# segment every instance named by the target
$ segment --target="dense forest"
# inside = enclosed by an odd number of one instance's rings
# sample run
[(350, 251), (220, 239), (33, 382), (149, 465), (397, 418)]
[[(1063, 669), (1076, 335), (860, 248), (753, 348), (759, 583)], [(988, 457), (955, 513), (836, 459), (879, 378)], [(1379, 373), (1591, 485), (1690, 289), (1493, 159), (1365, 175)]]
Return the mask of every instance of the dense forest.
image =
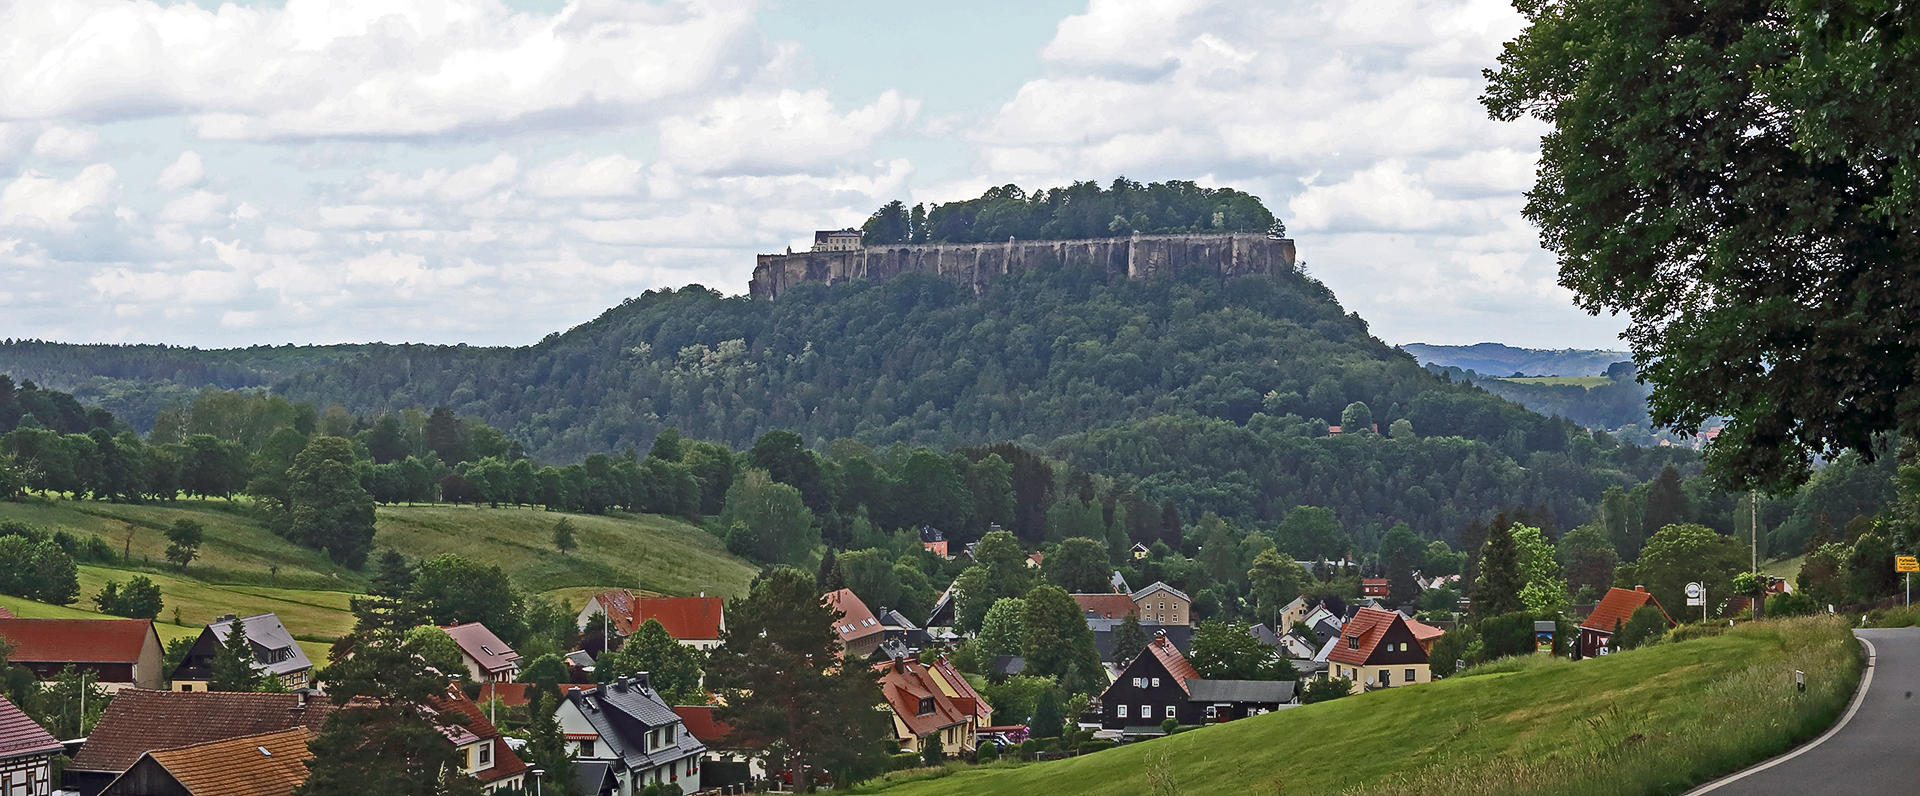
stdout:
[(1229, 188), (1205, 188), (1189, 181), (1142, 184), (1119, 177), (1106, 189), (1091, 181), (1028, 193), (1016, 185), (996, 186), (975, 199), (911, 208), (896, 200), (879, 208), (862, 227), (864, 244), (1002, 242), (1010, 238), (1025, 240), (1070, 240), (1141, 234), (1242, 232), (1284, 235), (1285, 228), (1257, 197)]

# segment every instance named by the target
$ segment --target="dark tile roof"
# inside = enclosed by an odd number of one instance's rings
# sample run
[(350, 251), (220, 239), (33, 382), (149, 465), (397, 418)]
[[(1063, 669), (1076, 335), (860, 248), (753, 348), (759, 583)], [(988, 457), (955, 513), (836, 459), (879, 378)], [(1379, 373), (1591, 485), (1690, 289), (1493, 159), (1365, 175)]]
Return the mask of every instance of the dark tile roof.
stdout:
[[(268, 650), (280, 651), (286, 658), (270, 663), (256, 663), (256, 667), (278, 676), (311, 669), (312, 665), (309, 659), (275, 613), (270, 612), (240, 618), (250, 642)], [(205, 627), (202, 633), (212, 633), (217, 642), (224, 644), (235, 620), (229, 617), (224, 617)]]
[(1214, 680), (1192, 680), (1187, 683), (1191, 701), (1208, 703), (1231, 702), (1285, 703), (1293, 700), (1296, 684), (1292, 681)]
[[(637, 678), (628, 678), (590, 690), (573, 691), (567, 694), (611, 752), (616, 753), (629, 769), (643, 769), (704, 752), (706, 748), (699, 738), (685, 731), (681, 719), (656, 692)], [(645, 752), (638, 738), (630, 734), (672, 725), (682, 725), (682, 731), (677, 733), (675, 747)]]
[(124, 688), (116, 696), (68, 768), (85, 771), (125, 771), (146, 751), (187, 746), (239, 737), (306, 727), (317, 732), (336, 708), (324, 697), (308, 697), (303, 708), (300, 694), (156, 691)]
[(0, 697), (0, 759), (39, 755), (63, 751), (64, 746), (58, 740), (4, 697)]
[(614, 776), (611, 761), (591, 760), (579, 760), (574, 763), (576, 770), (573, 792), (597, 796), (608, 788), (617, 787), (617, 781)]
[[(1123, 620), (1093, 620), (1088, 621), (1094, 632), (1096, 649), (1103, 663), (1125, 664), (1130, 662), (1113, 659), (1116, 646), (1115, 633)], [(1161, 633), (1183, 654), (1190, 653), (1193, 627), (1189, 625), (1160, 625), (1153, 623), (1142, 623), (1142, 630), (1150, 640)]]

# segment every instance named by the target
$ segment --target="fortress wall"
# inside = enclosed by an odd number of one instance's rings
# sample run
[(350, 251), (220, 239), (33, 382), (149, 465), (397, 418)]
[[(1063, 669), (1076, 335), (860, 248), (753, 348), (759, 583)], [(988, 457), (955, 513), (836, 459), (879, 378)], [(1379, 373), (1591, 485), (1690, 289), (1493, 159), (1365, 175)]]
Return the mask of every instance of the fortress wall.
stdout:
[(1294, 241), (1239, 233), (1228, 234), (1137, 235), (1112, 238), (1054, 241), (1016, 241), (993, 243), (886, 244), (849, 251), (758, 255), (750, 289), (754, 297), (773, 298), (803, 282), (833, 283), (848, 279), (883, 281), (905, 272), (932, 273), (970, 285), (977, 294), (1010, 270), (1037, 268), (1048, 262), (1090, 265), (1110, 273), (1145, 279), (1169, 271), (1200, 268), (1222, 276), (1278, 272), (1295, 268)]

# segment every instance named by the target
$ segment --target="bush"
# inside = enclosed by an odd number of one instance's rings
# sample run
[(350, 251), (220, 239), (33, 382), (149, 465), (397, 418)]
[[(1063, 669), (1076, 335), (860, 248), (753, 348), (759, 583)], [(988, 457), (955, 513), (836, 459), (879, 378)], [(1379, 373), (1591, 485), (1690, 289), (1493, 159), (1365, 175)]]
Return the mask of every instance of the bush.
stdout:
[[(1714, 637), (1725, 634), (1730, 628), (1725, 624), (1716, 622), (1714, 623), (1680, 625), (1667, 632), (1664, 637), (1665, 641), (1677, 643), (1694, 639)], [(1658, 642), (1658, 636), (1654, 641), (1648, 642), (1642, 646)]]
[(1482, 660), (1492, 660), (1505, 657), (1533, 654), (1536, 650), (1535, 637), (1533, 627), (1534, 615), (1523, 612), (1515, 612), (1487, 618), (1478, 622), (1475, 628), (1483, 645)]
[(1161, 724), (1161, 728), (1163, 732), (1170, 735), (1175, 732), (1179, 725), (1177, 718), (1167, 718)]
[(923, 761), (920, 754), (913, 752), (903, 752), (889, 756), (890, 770), (905, 770), (920, 767)]
[[(1642, 605), (1633, 612), (1613, 639), (1612, 645), (1622, 649), (1632, 649), (1657, 643), (1668, 634), (1668, 621), (1666, 615), (1653, 605)], [(1720, 631), (1724, 632), (1724, 627), (1720, 625)]]
[(1352, 679), (1342, 678), (1331, 678), (1323, 680), (1315, 680), (1308, 682), (1302, 690), (1301, 699), (1302, 704), (1313, 704), (1347, 696), (1351, 694), (1353, 683)]
[(1116, 743), (1110, 740), (1101, 739), (1087, 741), (1082, 743), (1079, 748), (1082, 754), (1089, 754), (1115, 747)]
[(1766, 615), (1771, 618), (1785, 618), (1799, 616), (1812, 616), (1821, 609), (1811, 597), (1803, 592), (1777, 593), (1767, 598), (1764, 608)]
[(990, 741), (979, 743), (976, 753), (976, 762), (980, 764), (995, 762), (998, 757), (998, 753), (997, 744)]

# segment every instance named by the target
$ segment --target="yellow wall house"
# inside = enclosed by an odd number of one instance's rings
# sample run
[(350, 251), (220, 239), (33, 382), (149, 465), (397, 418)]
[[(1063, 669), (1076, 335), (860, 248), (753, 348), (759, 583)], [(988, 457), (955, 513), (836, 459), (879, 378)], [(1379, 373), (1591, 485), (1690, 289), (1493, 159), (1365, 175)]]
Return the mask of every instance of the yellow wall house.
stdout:
[(1354, 693), (1427, 682), (1431, 680), (1427, 654), (1415, 633), (1399, 613), (1363, 607), (1342, 630), (1341, 637), (1327, 657), (1330, 677), (1351, 679), (1354, 683)]

